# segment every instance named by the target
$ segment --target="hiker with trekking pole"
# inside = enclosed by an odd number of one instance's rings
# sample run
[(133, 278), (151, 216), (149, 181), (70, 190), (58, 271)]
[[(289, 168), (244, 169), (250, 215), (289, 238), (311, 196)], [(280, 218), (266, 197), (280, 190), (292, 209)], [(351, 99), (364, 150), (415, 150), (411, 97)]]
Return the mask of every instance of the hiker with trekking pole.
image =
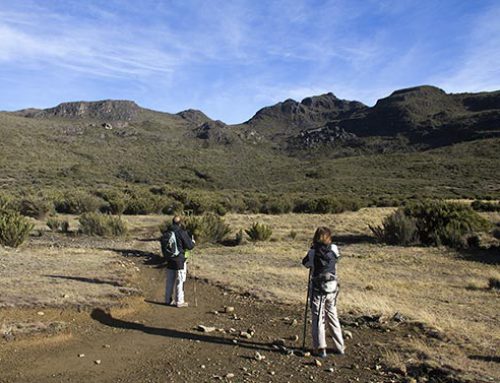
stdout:
[(323, 358), (327, 356), (327, 348), (325, 327), (328, 328), (334, 347), (334, 353), (343, 355), (345, 352), (345, 346), (336, 306), (339, 291), (339, 287), (336, 270), (336, 264), (340, 256), (337, 246), (332, 243), (332, 234), (329, 228), (325, 227), (318, 227), (314, 235), (312, 245), (307, 254), (302, 261), (302, 264), (309, 269), (308, 291), (305, 311), (304, 328), (303, 348), (305, 348), (305, 339), (307, 320), (307, 309), (309, 305), (312, 313), (312, 329), (313, 351), (314, 355)]
[[(165, 301), (167, 305), (174, 305), (177, 307), (187, 307), (188, 303), (184, 299), (184, 282), (186, 281), (187, 271), (186, 252), (193, 249), (195, 245), (195, 241), (187, 231), (183, 229), (181, 217), (176, 215), (173, 219), (171, 224), (163, 234), (160, 240), (162, 253), (166, 260), (167, 276)], [(172, 297), (174, 290), (175, 285), (175, 305)]]

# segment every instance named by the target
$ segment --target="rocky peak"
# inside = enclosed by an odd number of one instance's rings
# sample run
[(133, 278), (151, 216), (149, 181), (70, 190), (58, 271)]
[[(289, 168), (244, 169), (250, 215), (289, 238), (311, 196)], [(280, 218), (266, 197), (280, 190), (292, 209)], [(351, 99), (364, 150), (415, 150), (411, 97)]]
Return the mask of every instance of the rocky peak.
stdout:
[(177, 113), (177, 115), (190, 122), (197, 126), (203, 124), (212, 120), (202, 112), (200, 110), (192, 109), (188, 109)]
[(135, 119), (141, 109), (135, 102), (124, 100), (102, 100), (104, 101), (86, 102), (72, 102), (62, 103), (53, 108), (43, 110), (35, 117), (49, 117), (53, 116), (67, 118), (88, 118), (111, 121), (129, 121)]

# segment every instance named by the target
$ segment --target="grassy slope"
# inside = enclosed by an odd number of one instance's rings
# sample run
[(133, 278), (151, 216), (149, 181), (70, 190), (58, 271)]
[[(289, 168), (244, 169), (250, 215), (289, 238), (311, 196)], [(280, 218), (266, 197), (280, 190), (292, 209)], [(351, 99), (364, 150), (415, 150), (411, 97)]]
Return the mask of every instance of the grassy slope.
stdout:
[[(124, 185), (131, 182), (149, 185), (170, 183), (190, 188), (216, 190), (250, 190), (266, 192), (299, 192), (312, 191), (364, 197), (397, 196), (408, 197), (415, 194), (433, 196), (440, 195), (450, 197), (500, 196), (500, 186), (496, 177), (500, 162), (500, 139), (491, 139), (465, 143), (425, 152), (332, 158), (329, 154), (308, 158), (288, 157), (264, 144), (248, 144), (239, 139), (228, 145), (222, 145), (193, 138), (189, 127), (181, 117), (143, 110), (140, 120), (124, 128), (105, 130), (95, 121), (52, 119), (31, 119), (0, 113), (0, 187), (5, 189), (83, 186), (93, 188), (99, 185)], [(311, 179), (306, 174), (312, 172), (318, 174)], [(199, 176), (196, 172), (202, 173), (207, 179)]]

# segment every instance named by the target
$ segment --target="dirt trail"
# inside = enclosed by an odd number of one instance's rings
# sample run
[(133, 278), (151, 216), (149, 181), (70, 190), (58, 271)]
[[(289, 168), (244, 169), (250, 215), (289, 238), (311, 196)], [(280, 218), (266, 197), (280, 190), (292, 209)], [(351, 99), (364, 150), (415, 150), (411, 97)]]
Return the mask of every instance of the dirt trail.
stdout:
[[(204, 382), (221, 380), (239, 382), (295, 382), (318, 381), (353, 382), (399, 382), (403, 379), (380, 368), (381, 349), (378, 345), (388, 341), (389, 336), (386, 332), (365, 327), (345, 327), (353, 333), (353, 339), (347, 340), (347, 356), (331, 356), (321, 361), (322, 366), (315, 365), (314, 358), (289, 355), (271, 344), (278, 338), (286, 339), (286, 348), (299, 349), (301, 342), (291, 340), (295, 335), (302, 336), (302, 306), (275, 305), (247, 296), (230, 293), (204, 282), (197, 281), (198, 307), (194, 307), (193, 293), (194, 281), (189, 279), (185, 291), (191, 307), (179, 309), (162, 305), (165, 271), (148, 264), (140, 257), (136, 261), (141, 268), (141, 286), (146, 299), (131, 299), (127, 309), (114, 309), (109, 312), (98, 308), (91, 311), (73, 312), (70, 319), (67, 312), (46, 312), (49, 316), (64, 315), (66, 320), (71, 320), (70, 333), (51, 337), (39, 337), (0, 343), (0, 383), (93, 382)], [(205, 333), (195, 330), (199, 324), (225, 330)], [(240, 331), (247, 331), (250, 327), (256, 331), (249, 340), (240, 336)], [(225, 306), (235, 307), (234, 313), (222, 312)], [(256, 352), (260, 353), (265, 359), (255, 360)]]

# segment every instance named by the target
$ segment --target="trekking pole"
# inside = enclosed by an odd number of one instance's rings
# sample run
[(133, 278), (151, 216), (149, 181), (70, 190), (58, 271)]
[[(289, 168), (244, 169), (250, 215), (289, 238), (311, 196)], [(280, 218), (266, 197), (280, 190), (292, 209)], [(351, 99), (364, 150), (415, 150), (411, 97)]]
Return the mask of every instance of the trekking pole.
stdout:
[(306, 334), (307, 328), (307, 318), (309, 302), (310, 292), (311, 274), (312, 268), (309, 268), (308, 282), (307, 291), (307, 296), (305, 306), (304, 320), (303, 333), (303, 338), (302, 349), (305, 353)]
[(194, 282), (193, 280), (194, 293), (195, 307), (198, 307), (197, 294), (197, 281), (196, 277), (195, 272), (194, 262), (193, 262), (191, 267), (193, 268), (193, 276)]

